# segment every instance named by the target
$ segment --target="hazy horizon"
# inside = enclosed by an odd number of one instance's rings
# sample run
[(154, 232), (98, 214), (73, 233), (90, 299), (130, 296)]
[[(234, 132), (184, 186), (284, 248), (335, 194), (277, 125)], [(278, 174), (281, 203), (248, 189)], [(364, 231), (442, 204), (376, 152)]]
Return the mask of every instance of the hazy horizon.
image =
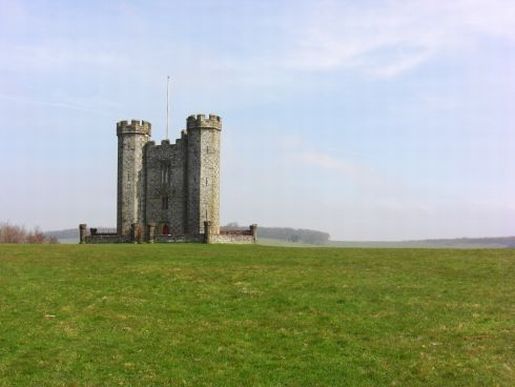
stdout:
[(0, 146), (0, 220), (46, 230), (67, 229), (84, 222), (91, 227), (116, 224), (116, 122), (125, 119), (142, 119), (152, 122), (153, 141), (163, 140), (165, 124), (166, 76), (172, 77), (170, 140), (177, 138), (189, 114), (214, 113), (222, 116), (221, 222), (321, 230), (330, 233), (333, 240), (414, 240), (418, 239), (509, 236), (515, 234), (515, 108), (515, 2), (496, 0), (339, 2), (335, 1), (226, 1), (179, 2), (93, 1), (81, 4), (63, 1), (17, 1), (0, 3), (0, 113), (3, 118)]

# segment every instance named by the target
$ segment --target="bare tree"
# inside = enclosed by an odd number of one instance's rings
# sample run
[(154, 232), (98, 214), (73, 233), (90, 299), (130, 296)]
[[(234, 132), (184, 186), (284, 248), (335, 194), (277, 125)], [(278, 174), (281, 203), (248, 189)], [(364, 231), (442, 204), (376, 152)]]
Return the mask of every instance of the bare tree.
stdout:
[(17, 244), (22, 243), (41, 244), (46, 243), (57, 243), (57, 239), (54, 237), (49, 237), (44, 234), (38, 227), (31, 231), (27, 231), (24, 227), (16, 225), (12, 225), (6, 222), (7, 223), (0, 223), (0, 243), (13, 243)]

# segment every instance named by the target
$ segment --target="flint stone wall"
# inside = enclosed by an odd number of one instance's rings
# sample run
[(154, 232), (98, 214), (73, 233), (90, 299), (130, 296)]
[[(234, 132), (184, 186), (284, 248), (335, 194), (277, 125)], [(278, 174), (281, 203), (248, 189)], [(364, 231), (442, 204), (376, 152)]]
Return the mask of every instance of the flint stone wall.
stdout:
[[(186, 213), (188, 197), (185, 182), (185, 155), (186, 149), (184, 144), (184, 140), (178, 139), (174, 145), (167, 140), (162, 141), (161, 145), (157, 145), (153, 142), (149, 142), (146, 146), (145, 151), (145, 158), (146, 180), (145, 184), (146, 196), (146, 202), (144, 218), (147, 224), (156, 224), (156, 236), (162, 235), (164, 225), (167, 224), (169, 229), (169, 234), (176, 235), (181, 235), (187, 233), (187, 220)], [(165, 197), (167, 201), (167, 209), (163, 205), (163, 201)]]
[(213, 234), (211, 237), (211, 243), (230, 244), (252, 244), (256, 242), (255, 238), (251, 235), (233, 234), (227, 233), (229, 234)]
[(94, 235), (89, 235), (85, 237), (85, 243), (99, 244), (102, 243), (122, 243), (131, 242), (128, 239), (116, 234), (98, 234)]
[(193, 242), (197, 243), (205, 241), (204, 240), (204, 234), (197, 234), (195, 235), (185, 235), (167, 236), (161, 235), (156, 237), (155, 239), (155, 243), (189, 243)]

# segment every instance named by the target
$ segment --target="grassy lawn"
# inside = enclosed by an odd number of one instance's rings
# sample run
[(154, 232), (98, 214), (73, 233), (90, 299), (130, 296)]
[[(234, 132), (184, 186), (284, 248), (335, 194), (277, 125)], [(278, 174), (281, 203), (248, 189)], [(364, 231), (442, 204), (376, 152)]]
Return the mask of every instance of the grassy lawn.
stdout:
[(298, 248), (255, 246), (185, 245), (76, 245), (30, 246), (0, 245), (0, 385), (142, 385), (147, 384), (226, 385), (515, 385), (515, 250), (449, 250)]

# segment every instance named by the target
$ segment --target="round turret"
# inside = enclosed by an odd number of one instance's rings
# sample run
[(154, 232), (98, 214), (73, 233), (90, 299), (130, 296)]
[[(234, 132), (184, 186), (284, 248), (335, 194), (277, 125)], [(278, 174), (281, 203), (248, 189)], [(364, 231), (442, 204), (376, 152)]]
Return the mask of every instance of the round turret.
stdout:
[(220, 184), (220, 141), (222, 125), (221, 118), (213, 114), (207, 116), (200, 114), (187, 117), (187, 131), (185, 135), (186, 146), (187, 186), (187, 196), (188, 200), (187, 213), (187, 233), (198, 234), (204, 233), (204, 221), (210, 221), (211, 229), (214, 234), (219, 234), (219, 212), (220, 202), (219, 198)]
[(117, 123), (117, 135), (119, 136), (123, 134), (139, 134), (151, 136), (151, 125), (149, 122), (141, 120), (124, 120)]
[(187, 119), (187, 129), (193, 129), (197, 128), (221, 130), (222, 124), (220, 116), (211, 114), (207, 117), (203, 114), (196, 115), (190, 115)]
[(151, 123), (140, 120), (125, 120), (117, 123), (118, 151), (118, 189), (117, 212), (117, 226), (118, 234), (128, 241), (134, 236), (131, 233), (133, 223), (140, 224), (143, 220), (143, 207), (145, 202), (143, 187), (145, 176), (143, 165), (143, 154), (146, 143), (150, 140), (151, 130)]

